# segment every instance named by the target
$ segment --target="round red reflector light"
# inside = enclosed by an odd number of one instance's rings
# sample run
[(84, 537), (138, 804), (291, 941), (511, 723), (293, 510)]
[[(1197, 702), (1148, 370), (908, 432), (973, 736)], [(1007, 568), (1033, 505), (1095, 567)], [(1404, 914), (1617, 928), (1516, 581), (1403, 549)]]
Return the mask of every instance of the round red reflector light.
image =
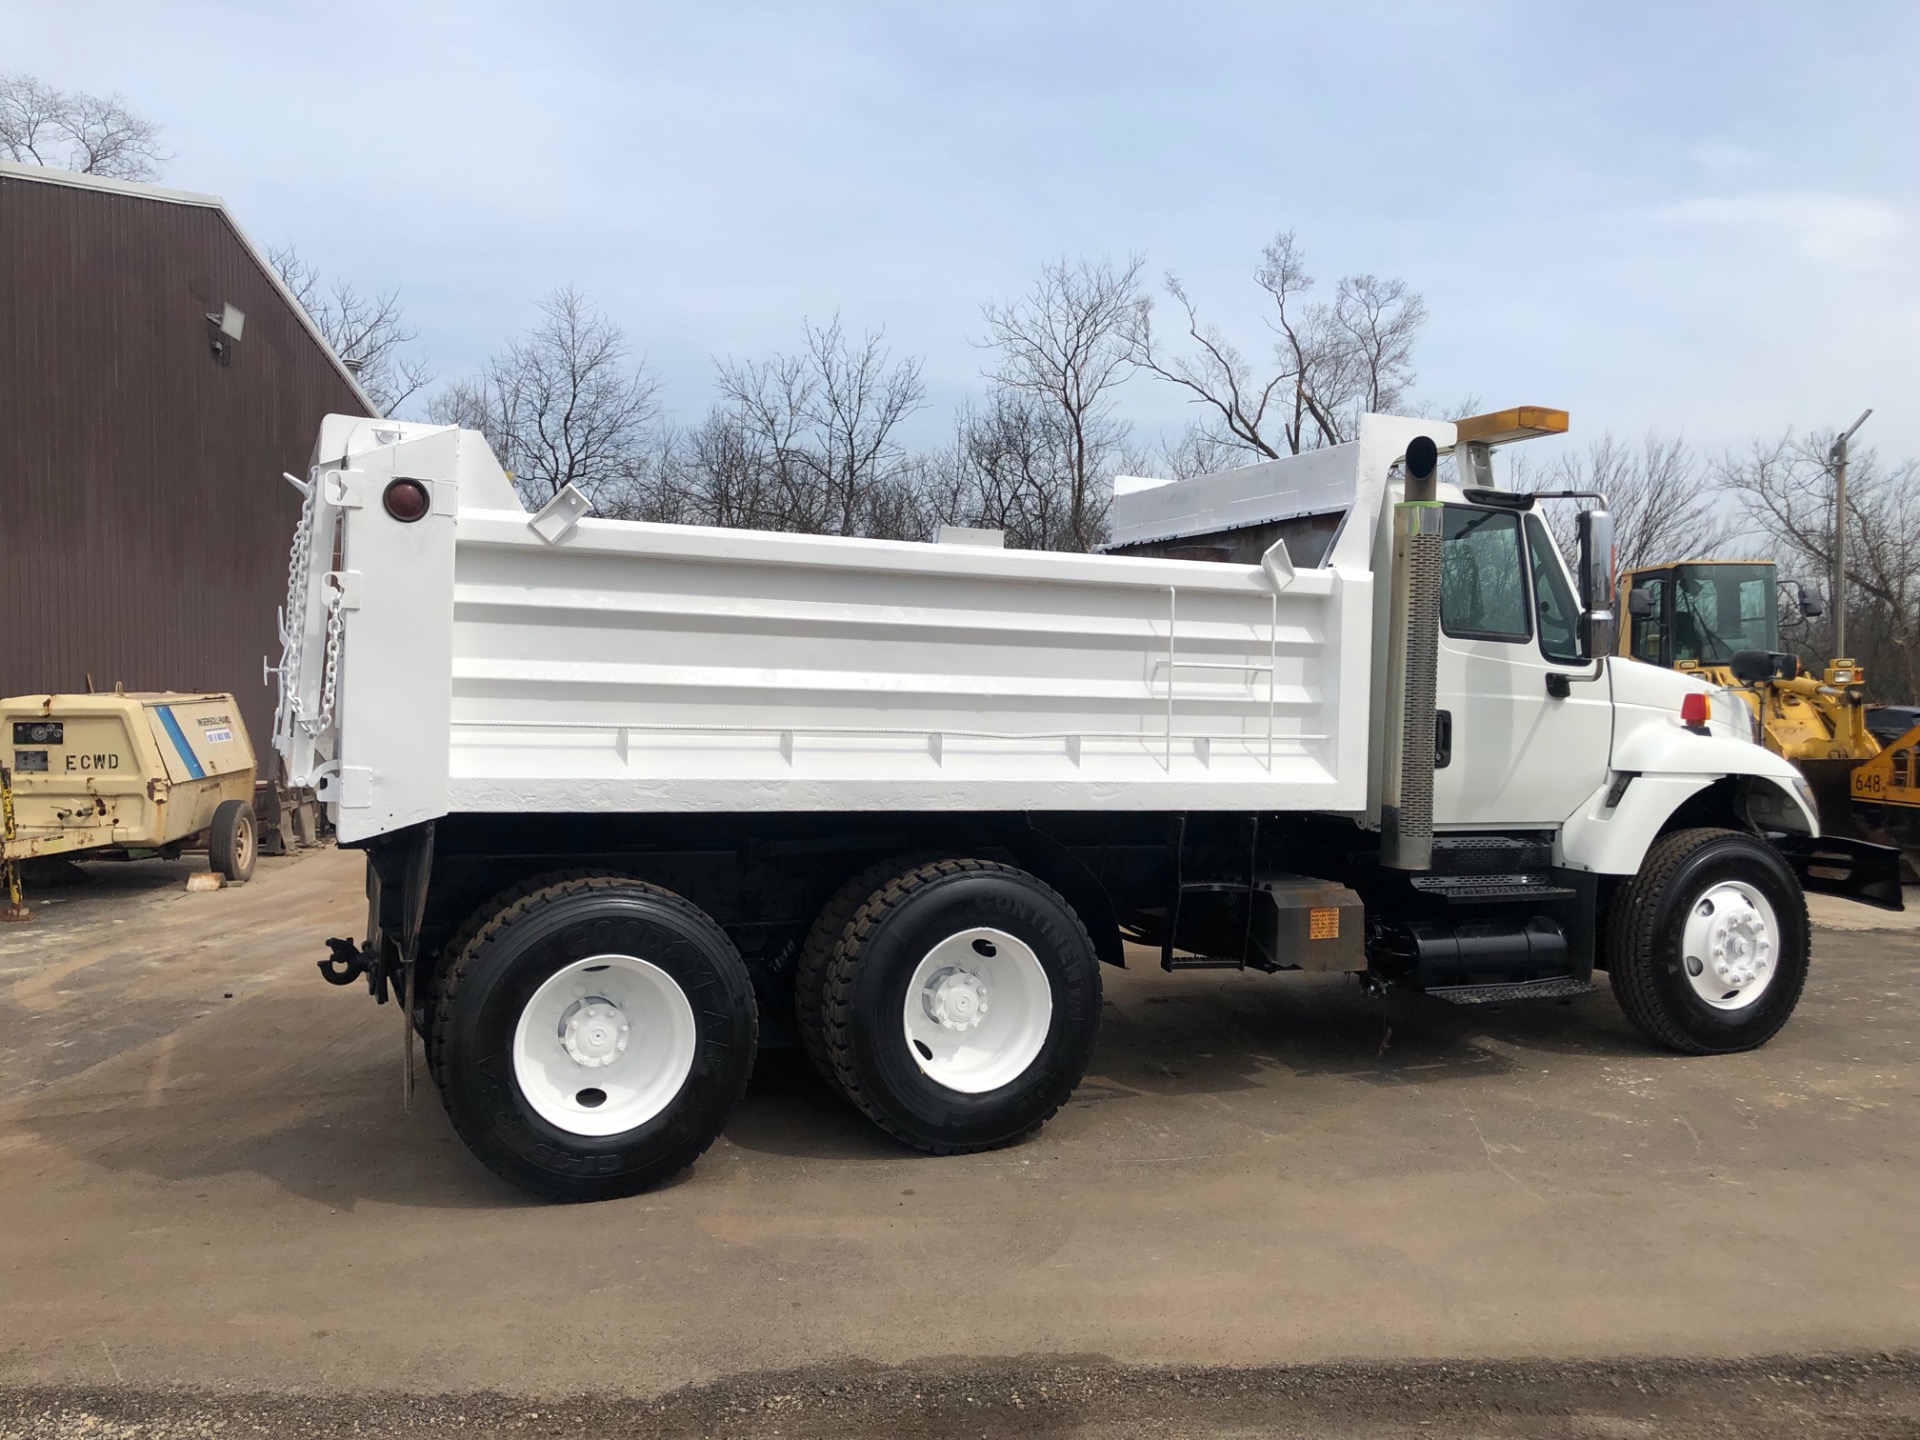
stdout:
[(429, 512), (431, 501), (425, 486), (418, 480), (401, 478), (394, 480), (386, 487), (383, 498), (386, 511), (397, 520), (408, 523), (419, 520)]

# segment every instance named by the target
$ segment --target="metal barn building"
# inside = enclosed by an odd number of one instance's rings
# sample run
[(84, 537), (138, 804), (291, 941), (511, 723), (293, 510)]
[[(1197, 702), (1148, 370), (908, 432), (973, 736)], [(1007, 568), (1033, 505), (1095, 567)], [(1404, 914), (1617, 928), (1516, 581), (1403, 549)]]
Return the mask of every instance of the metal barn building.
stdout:
[(262, 657), (279, 657), (274, 615), (285, 594), (288, 548), (301, 501), (281, 472), (304, 476), (322, 416), (378, 412), (217, 198), (0, 161), (0, 695), (113, 688), (234, 691), (267, 775), (274, 692), (262, 684)]

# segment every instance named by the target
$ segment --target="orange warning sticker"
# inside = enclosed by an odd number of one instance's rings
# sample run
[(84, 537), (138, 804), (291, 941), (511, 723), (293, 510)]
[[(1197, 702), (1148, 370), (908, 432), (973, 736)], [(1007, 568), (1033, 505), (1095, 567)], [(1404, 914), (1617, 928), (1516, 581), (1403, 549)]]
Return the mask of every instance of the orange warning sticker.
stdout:
[(1309, 912), (1309, 940), (1338, 939), (1340, 931), (1340, 910), (1336, 907), (1312, 907)]

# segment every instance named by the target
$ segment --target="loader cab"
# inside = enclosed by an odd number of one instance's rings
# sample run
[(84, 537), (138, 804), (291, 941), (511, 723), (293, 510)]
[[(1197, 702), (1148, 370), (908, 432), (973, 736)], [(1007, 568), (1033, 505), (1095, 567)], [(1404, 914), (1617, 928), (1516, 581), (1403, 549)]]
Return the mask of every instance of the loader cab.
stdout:
[(1778, 583), (1774, 564), (1763, 562), (1690, 562), (1631, 571), (1622, 578), (1623, 606), (1629, 620), (1621, 639), (1622, 654), (1666, 668), (1695, 669), (1729, 666), (1739, 650), (1780, 651)]

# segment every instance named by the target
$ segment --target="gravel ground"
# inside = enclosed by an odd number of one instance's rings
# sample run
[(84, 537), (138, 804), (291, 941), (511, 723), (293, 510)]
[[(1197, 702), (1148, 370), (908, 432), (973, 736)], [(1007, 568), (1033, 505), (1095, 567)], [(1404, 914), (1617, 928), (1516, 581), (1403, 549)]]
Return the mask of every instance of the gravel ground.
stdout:
[(162, 1440), (194, 1436), (512, 1437), (904, 1437), (929, 1436), (1038, 1437), (1272, 1437), (1276, 1440), (1383, 1440), (1394, 1437), (1551, 1437), (1555, 1440), (1687, 1440), (1737, 1436), (1739, 1440), (1885, 1440), (1920, 1435), (1920, 1356), (1890, 1354), (1682, 1362), (1484, 1362), (1387, 1366), (1359, 1364), (1256, 1368), (1138, 1367), (1059, 1359), (968, 1361), (923, 1367), (831, 1366), (734, 1378), (645, 1400), (582, 1398), (533, 1402), (490, 1393), (317, 1398), (191, 1392), (0, 1391), (0, 1433), (23, 1440)]
[(266, 862), (248, 887), (188, 895), (185, 862), (90, 867), (85, 883), (47, 893), (33, 925), (0, 927), (0, 1436), (368, 1435), (660, 1436), (1739, 1436), (1920, 1436), (1920, 940), (1905, 917), (1817, 910), (1815, 967), (1798, 1014), (1775, 1042), (1753, 1054), (1697, 1061), (1652, 1050), (1604, 991), (1561, 1005), (1464, 1009), (1405, 995), (1374, 1000), (1338, 978), (1161, 974), (1151, 963), (1109, 974), (1101, 1044), (1081, 1094), (1033, 1141), (994, 1154), (933, 1160), (894, 1146), (815, 1080), (802, 1057), (769, 1052), (726, 1134), (689, 1174), (650, 1194), (583, 1208), (530, 1205), (464, 1154), (429, 1088), (400, 1108), (398, 1014), (316, 978), (324, 936), (356, 933), (365, 912), (357, 857), (329, 851)]

